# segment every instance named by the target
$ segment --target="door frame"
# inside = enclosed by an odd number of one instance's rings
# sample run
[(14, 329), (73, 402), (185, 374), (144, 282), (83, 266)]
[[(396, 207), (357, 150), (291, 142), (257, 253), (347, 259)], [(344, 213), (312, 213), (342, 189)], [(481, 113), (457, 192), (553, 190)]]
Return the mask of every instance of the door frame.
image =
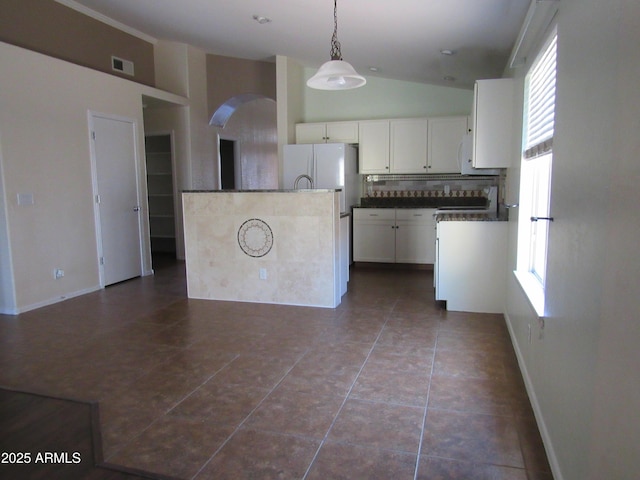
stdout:
[(142, 219), (144, 214), (148, 214), (147, 201), (141, 202), (139, 139), (138, 130), (138, 123), (135, 118), (127, 117), (90, 110), (88, 110), (88, 130), (90, 150), (92, 185), (92, 200), (94, 212), (94, 224), (96, 236), (96, 251), (97, 255), (96, 259), (99, 275), (99, 287), (104, 289), (105, 285), (104, 263), (100, 260), (103, 256), (103, 249), (102, 228), (99, 204), (98, 199), (98, 187), (97, 160), (93, 135), (95, 128), (94, 118), (125, 122), (130, 124), (133, 132), (134, 150), (134, 162), (136, 193), (137, 202), (141, 209), (138, 216), (138, 232), (140, 256), (140, 276), (144, 276), (145, 272), (144, 267), (144, 257)]
[[(178, 238), (183, 237), (182, 224), (182, 202), (179, 189), (179, 184), (177, 176), (176, 151), (175, 142), (175, 130), (154, 130), (154, 131), (144, 131), (144, 138), (152, 136), (169, 136), (171, 145), (171, 159), (172, 181), (172, 187), (174, 211), (174, 226), (176, 246), (176, 258), (178, 258), (179, 249), (178, 246)], [(144, 181), (146, 197), (144, 201), (146, 206), (146, 217), (148, 220), (150, 213), (148, 202), (148, 183), (146, 161), (146, 149), (145, 147), (144, 177)], [(151, 236), (150, 225), (149, 221), (149, 237)], [(152, 267), (153, 270), (153, 262)]]
[(230, 135), (225, 135), (218, 133), (217, 136), (216, 146), (217, 160), (217, 188), (222, 189), (222, 160), (220, 150), (220, 140), (230, 141), (234, 143), (234, 182), (236, 190), (242, 190), (242, 163), (240, 157), (240, 142), (237, 137)]

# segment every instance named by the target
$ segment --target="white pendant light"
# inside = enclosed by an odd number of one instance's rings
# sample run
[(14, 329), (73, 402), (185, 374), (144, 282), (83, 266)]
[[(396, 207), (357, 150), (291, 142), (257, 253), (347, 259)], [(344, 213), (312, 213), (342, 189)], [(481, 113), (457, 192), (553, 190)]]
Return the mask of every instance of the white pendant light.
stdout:
[(337, 0), (334, 0), (334, 30), (331, 41), (331, 60), (323, 64), (319, 69), (316, 74), (307, 81), (307, 86), (315, 89), (328, 90), (343, 90), (357, 88), (366, 84), (366, 79), (357, 73), (350, 63), (342, 60), (340, 45), (337, 38)]

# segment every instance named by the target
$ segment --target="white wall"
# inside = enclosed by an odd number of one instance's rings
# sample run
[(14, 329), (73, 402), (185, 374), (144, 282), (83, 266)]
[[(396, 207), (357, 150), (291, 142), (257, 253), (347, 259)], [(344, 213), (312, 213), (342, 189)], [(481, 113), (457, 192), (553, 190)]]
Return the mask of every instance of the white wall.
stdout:
[[(304, 87), (304, 122), (343, 120), (457, 115), (470, 115), (473, 101), (473, 90), (462, 89), (385, 79), (376, 77), (367, 77), (367, 84), (357, 89), (342, 91), (323, 91)], [(304, 83), (315, 73), (314, 69), (304, 68)]]
[[(640, 451), (637, 440), (640, 429), (640, 381), (638, 376), (640, 333), (640, 304), (637, 297), (640, 274), (636, 243), (640, 233), (639, 195), (638, 191), (640, 143), (637, 133), (640, 126), (640, 105), (637, 89), (640, 82), (640, 4), (634, 0), (562, 0), (558, 17), (558, 71), (551, 210), (555, 219), (550, 229), (548, 262), (547, 311), (543, 329), (515, 280), (511, 278), (508, 294), (507, 316), (545, 441), (556, 479), (636, 479), (640, 468)], [(509, 202), (516, 195), (513, 179), (517, 169), (510, 169)], [(515, 245), (512, 241), (509, 254), (511, 267), (515, 269)], [(522, 81), (524, 70), (515, 75)], [(532, 341), (527, 340), (530, 326)]]
[[(4, 185), (3, 202), (6, 206), (6, 218), (0, 229), (8, 241), (0, 238), (0, 245), (11, 258), (16, 300), (0, 306), (5, 313), (15, 313), (99, 288), (98, 256), (93, 207), (88, 112), (92, 111), (130, 118), (136, 122), (138, 131), (138, 156), (141, 160), (139, 175), (144, 180), (144, 141), (142, 95), (152, 95), (156, 90), (130, 81), (75, 65), (0, 42), (0, 149)], [(151, 268), (148, 235), (148, 213), (145, 207), (141, 213), (143, 225), (143, 271), (149, 272)], [(34, 204), (29, 206), (17, 206), (17, 193), (33, 194)], [(146, 205), (146, 183), (141, 182), (140, 205)], [(55, 281), (53, 274), (55, 267), (65, 270), (65, 277)], [(2, 287), (7, 285), (3, 254)], [(6, 301), (4, 291), (0, 298)]]
[(219, 175), (217, 157), (216, 132), (214, 128), (209, 125), (210, 115), (207, 105), (207, 86), (206, 53), (193, 47), (188, 46), (188, 97), (190, 101), (189, 113), (190, 151), (192, 174), (192, 188), (209, 189), (219, 188)]
[(0, 130), (0, 313), (5, 312), (13, 312), (16, 307), (16, 302), (13, 273), (7, 221), (7, 209), (3, 171), (2, 150), (2, 139)]
[(304, 91), (306, 87), (304, 83), (304, 68), (292, 59), (287, 57), (278, 55), (276, 58), (276, 75), (277, 123), (279, 171), (282, 171), (283, 146), (288, 144), (295, 143), (295, 124), (304, 121)]

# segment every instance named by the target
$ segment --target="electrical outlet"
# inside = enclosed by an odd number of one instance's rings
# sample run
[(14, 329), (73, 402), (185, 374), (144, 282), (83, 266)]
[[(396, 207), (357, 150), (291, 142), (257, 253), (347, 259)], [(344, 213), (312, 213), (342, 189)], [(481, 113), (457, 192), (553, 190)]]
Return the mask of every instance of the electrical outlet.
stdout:
[(54, 279), (60, 279), (64, 277), (64, 270), (60, 269), (54, 269)]
[(260, 268), (259, 271), (259, 278), (262, 280), (266, 280), (268, 277), (266, 268)]

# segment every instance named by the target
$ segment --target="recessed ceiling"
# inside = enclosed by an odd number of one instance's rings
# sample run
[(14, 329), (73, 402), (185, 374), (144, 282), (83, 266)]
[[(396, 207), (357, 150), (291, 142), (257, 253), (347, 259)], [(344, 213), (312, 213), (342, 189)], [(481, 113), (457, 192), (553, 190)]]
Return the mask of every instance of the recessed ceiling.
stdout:
[[(342, 56), (362, 74), (400, 80), (470, 88), (476, 79), (501, 77), (531, 0), (338, 0), (338, 38), (342, 46)], [(314, 68), (329, 60), (330, 42), (333, 29), (333, 0), (76, 0), (79, 4), (155, 38), (188, 43), (210, 53), (247, 59), (272, 61), (277, 54), (291, 57), (303, 65)], [(258, 23), (253, 16), (269, 18), (267, 23)], [(443, 50), (450, 50), (454, 55), (442, 55)]]

